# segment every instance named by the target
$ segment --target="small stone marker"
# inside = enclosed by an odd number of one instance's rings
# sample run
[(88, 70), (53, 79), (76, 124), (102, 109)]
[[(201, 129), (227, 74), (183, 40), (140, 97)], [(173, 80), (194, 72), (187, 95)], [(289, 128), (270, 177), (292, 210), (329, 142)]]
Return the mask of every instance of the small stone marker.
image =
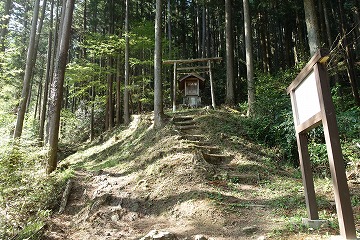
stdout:
[(168, 232), (164, 231), (152, 230), (144, 237), (139, 240), (178, 240), (178, 239), (175, 234)]

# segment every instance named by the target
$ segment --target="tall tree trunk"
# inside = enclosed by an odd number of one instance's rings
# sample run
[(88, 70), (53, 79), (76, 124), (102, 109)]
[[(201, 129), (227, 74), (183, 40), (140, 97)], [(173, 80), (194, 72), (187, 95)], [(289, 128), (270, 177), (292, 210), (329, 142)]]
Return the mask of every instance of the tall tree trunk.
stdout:
[(155, 42), (154, 65), (154, 128), (161, 128), (163, 124), (163, 103), (162, 82), (161, 76), (162, 70), (162, 34), (161, 29), (162, 23), (161, 25), (162, 17), (162, 0), (156, 0), (156, 6), (155, 29)]
[(34, 65), (35, 47), (36, 33), (37, 23), (39, 12), (40, 4), (40, 0), (36, 0), (34, 8), (30, 38), (27, 55), (26, 62), (25, 72), (24, 76), (22, 93), (18, 110), (17, 117), (16, 125), (14, 134), (14, 138), (18, 138), (21, 137), (25, 115), (27, 103), (30, 87), (32, 72)]
[(322, 0), (323, 4), (324, 18), (326, 29), (326, 33), (328, 44), (328, 48), (330, 49), (332, 45), (332, 38), (331, 29), (330, 25), (328, 12), (327, 5), (327, 0)]
[(107, 93), (107, 97), (108, 113), (107, 111), (108, 119), (108, 129), (112, 129), (114, 125), (114, 121), (113, 112), (114, 112), (113, 105), (113, 82), (112, 65), (112, 61), (113, 63), (112, 57), (110, 57), (108, 58), (108, 62), (109, 72), (107, 78), (107, 82), (108, 88)]
[(59, 51), (57, 54), (57, 59), (55, 67), (54, 78), (51, 85), (51, 89), (49, 101), (49, 143), (50, 147), (48, 157), (47, 173), (49, 174), (55, 170), (57, 166), (57, 157), (59, 129), (60, 117), (61, 105), (63, 93), (63, 88), (68, 52), (70, 41), (70, 36), (74, 6), (75, 0), (67, 0), (66, 3), (65, 12), (64, 17), (61, 21), (62, 31), (59, 41)]
[(34, 71), (33, 71), (36, 64), (38, 51), (39, 41), (40, 43), (40, 37), (42, 30), (45, 14), (47, 4), (47, 0), (44, 0), (43, 2), (41, 14), (39, 24), (38, 22), (36, 36), (35, 41), (33, 61), (33, 65), (31, 75), (29, 93), (27, 101), (26, 112), (26, 114), (29, 110), (32, 94), (33, 79), (34, 75)]
[(206, 14), (206, 10), (205, 1), (204, 1), (202, 9), (202, 45), (201, 43), (202, 47), (202, 57), (205, 58), (206, 56), (206, 30), (207, 32), (206, 23), (206, 18), (207, 18)]
[(3, 18), (5, 18), (1, 21), (0, 22), (1, 31), (0, 32), (0, 47), (2, 52), (6, 51), (5, 50), (5, 41), (8, 30), (8, 26), (10, 18), (10, 13), (12, 6), (12, 0), (6, 0), (4, 7), (4, 11)]
[(199, 1), (197, 1), (196, 8), (197, 17), (196, 15), (197, 35), (197, 57), (200, 58), (201, 56), (201, 28), (200, 24), (201, 26), (200, 17), (200, 12)]
[(171, 39), (172, 41), (172, 36), (171, 19), (171, 0), (168, 0), (167, 3), (168, 19), (168, 38), (169, 44), (168, 42), (169, 59), (173, 58), (172, 57), (172, 44)]
[(225, 14), (226, 36), (226, 74), (227, 78), (226, 97), (226, 104), (232, 106), (233, 106), (235, 102), (234, 97), (234, 52), (233, 35), (232, 20), (233, 22), (232, 15), (232, 0), (225, 0)]
[(248, 99), (248, 105), (247, 116), (253, 116), (255, 111), (254, 112), (255, 94), (254, 72), (253, 64), (252, 33), (251, 22), (250, 13), (249, 0), (243, 0), (244, 16), (244, 23), (245, 37), (246, 55), (247, 77)]
[(117, 126), (120, 126), (121, 122), (121, 77), (120, 73), (121, 69), (121, 63), (120, 54), (118, 54), (117, 61), (117, 65), (116, 82), (116, 122)]
[(353, 51), (350, 47), (348, 41), (348, 31), (345, 22), (344, 10), (343, 1), (339, 0), (338, 0), (340, 16), (343, 36), (342, 44), (345, 50), (346, 58), (345, 56), (346, 62), (346, 67), (348, 75), (349, 80), (351, 85), (352, 92), (354, 99), (355, 104), (360, 107), (360, 102), (359, 91), (358, 89), (354, 66), (354, 62)]
[(130, 69), (129, 62), (129, 0), (125, 0), (126, 5), (125, 9), (126, 8), (125, 12), (126, 17), (125, 18), (125, 72), (124, 91), (124, 118), (124, 124), (126, 124), (126, 125), (130, 123), (129, 102), (129, 73)]
[(304, 4), (305, 16), (306, 23), (308, 36), (308, 42), (310, 50), (310, 55), (313, 56), (319, 48), (320, 46), (319, 28), (318, 23), (314, 0), (304, 0)]
[(40, 113), (38, 116), (38, 109), (40, 109), (41, 102), (42, 96), (42, 89), (43, 81), (44, 71), (42, 71), (41, 76), (41, 78), (38, 84), (38, 88), (36, 100), (35, 105), (34, 116), (34, 120), (38, 118), (36, 117), (39, 116), (40, 118)]
[[(48, 40), (47, 57), (46, 74), (44, 84), (43, 98), (41, 112), (40, 118), (39, 137), (39, 142), (41, 146), (43, 145), (44, 137), (44, 133), (46, 114), (47, 110), (48, 96), (48, 92), (49, 84), (51, 76), (51, 69), (52, 59), (53, 57), (52, 52), (53, 44), (52, 46), (53, 41), (52, 39), (53, 35), (53, 31), (52, 26), (53, 18), (51, 13), (50, 25), (51, 25), (49, 32)], [(53, 1), (52, 2), (52, 7), (51, 7), (53, 10)]]
[(95, 132), (94, 128), (95, 122), (94, 112), (95, 104), (95, 97), (96, 97), (95, 92), (95, 88), (94, 84), (91, 88), (91, 101), (92, 99), (91, 108), (90, 125), (90, 141), (93, 141), (95, 137)]

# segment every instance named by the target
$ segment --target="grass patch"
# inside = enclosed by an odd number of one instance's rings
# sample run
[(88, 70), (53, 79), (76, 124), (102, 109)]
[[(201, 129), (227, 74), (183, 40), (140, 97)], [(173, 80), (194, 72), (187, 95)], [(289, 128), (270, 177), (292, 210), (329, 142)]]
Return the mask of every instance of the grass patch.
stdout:
[(46, 150), (27, 144), (19, 142), (9, 142), (1, 146), (0, 159), (0, 239), (38, 239), (40, 235), (46, 220), (51, 212), (49, 209), (56, 209), (58, 204), (59, 197), (61, 197), (64, 184), (72, 175), (71, 169), (61, 172), (57, 171), (49, 176), (45, 173)]

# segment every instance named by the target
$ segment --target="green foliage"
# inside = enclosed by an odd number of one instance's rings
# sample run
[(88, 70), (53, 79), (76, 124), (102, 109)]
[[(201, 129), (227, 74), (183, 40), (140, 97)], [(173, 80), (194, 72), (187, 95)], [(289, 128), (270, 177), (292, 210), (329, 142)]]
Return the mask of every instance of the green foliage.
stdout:
[(359, 139), (360, 137), (360, 107), (354, 107), (350, 109), (342, 112), (337, 113), (337, 120), (338, 124), (339, 132), (341, 139), (345, 140)]
[(97, 33), (92, 33), (87, 35), (85, 41), (82, 45), (82, 47), (86, 48), (88, 50), (91, 57), (96, 58), (108, 56), (115, 56), (119, 53), (121, 49), (124, 49), (125, 43), (124, 39), (117, 37), (119, 36), (113, 35), (105, 35)]
[[(360, 136), (360, 111), (358, 107), (354, 107), (346, 111), (341, 112), (341, 111), (337, 113), (337, 120), (339, 132), (340, 137), (342, 145), (342, 151), (345, 164), (348, 164), (352, 162), (357, 162), (360, 157), (360, 152), (357, 146)], [(328, 158), (324, 136), (323, 127), (318, 127), (309, 132), (309, 151), (313, 169), (318, 175), (323, 176), (329, 176), (330, 172)]]
[(18, 142), (10, 142), (1, 146), (0, 155), (0, 239), (8, 239), (16, 235), (16, 239), (28, 239), (26, 238), (36, 239), (38, 233), (45, 223), (44, 223), (50, 212), (48, 209), (55, 207), (56, 202), (61, 195), (62, 187), (67, 179), (71, 176), (71, 171), (56, 173), (50, 176), (46, 176), (45, 169), (45, 165), (46, 152), (38, 148)]
[[(255, 117), (242, 120), (243, 127), (249, 138), (250, 139), (258, 143), (265, 144), (271, 147), (276, 147), (280, 150), (283, 160), (287, 162), (294, 162), (297, 157), (295, 132), (293, 122), (290, 100), (285, 91), (287, 86), (295, 77), (298, 71), (297, 69), (292, 69), (280, 72), (276, 75), (258, 73), (257, 76), (256, 101), (255, 110)], [(247, 107), (246, 105), (241, 105), (240, 107), (244, 112)]]
[[(62, 110), (60, 120), (61, 120), (60, 135), (60, 140), (61, 144), (75, 146), (83, 142), (88, 139), (89, 135), (90, 117), (90, 112), (86, 111), (86, 107), (80, 107), (74, 114), (70, 110), (64, 109)], [(101, 109), (98, 109), (95, 114), (97, 117), (102, 115)], [(103, 129), (96, 129), (97, 133)]]
[(309, 143), (308, 147), (313, 170), (316, 174), (321, 175), (324, 177), (326, 177), (330, 175), (330, 171), (327, 153), (326, 144), (322, 143), (318, 143), (314, 141), (313, 141)]

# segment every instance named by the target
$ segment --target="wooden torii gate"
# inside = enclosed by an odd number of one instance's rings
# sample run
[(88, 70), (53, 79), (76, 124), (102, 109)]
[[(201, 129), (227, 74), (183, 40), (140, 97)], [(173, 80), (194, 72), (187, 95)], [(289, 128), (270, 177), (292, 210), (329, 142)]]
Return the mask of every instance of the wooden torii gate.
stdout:
[[(173, 112), (177, 111), (176, 110), (176, 102), (177, 80), (177, 75), (180, 74), (189, 74), (189, 72), (179, 72), (178, 74), (178, 71), (184, 71), (199, 70), (199, 69), (204, 71), (200, 72), (198, 71), (195, 73), (207, 73), (209, 74), (211, 91), (212, 106), (214, 110), (216, 106), (215, 103), (214, 88), (212, 70), (212, 62), (215, 61), (220, 61), (223, 59), (220, 57), (216, 57), (212, 58), (200, 58), (194, 59), (172, 60), (167, 60), (163, 61), (163, 64), (173, 64), (174, 66), (173, 93)], [(178, 67), (178, 64), (180, 64), (201, 63), (199, 62), (207, 62), (207, 66), (200, 66), (182, 67)]]

